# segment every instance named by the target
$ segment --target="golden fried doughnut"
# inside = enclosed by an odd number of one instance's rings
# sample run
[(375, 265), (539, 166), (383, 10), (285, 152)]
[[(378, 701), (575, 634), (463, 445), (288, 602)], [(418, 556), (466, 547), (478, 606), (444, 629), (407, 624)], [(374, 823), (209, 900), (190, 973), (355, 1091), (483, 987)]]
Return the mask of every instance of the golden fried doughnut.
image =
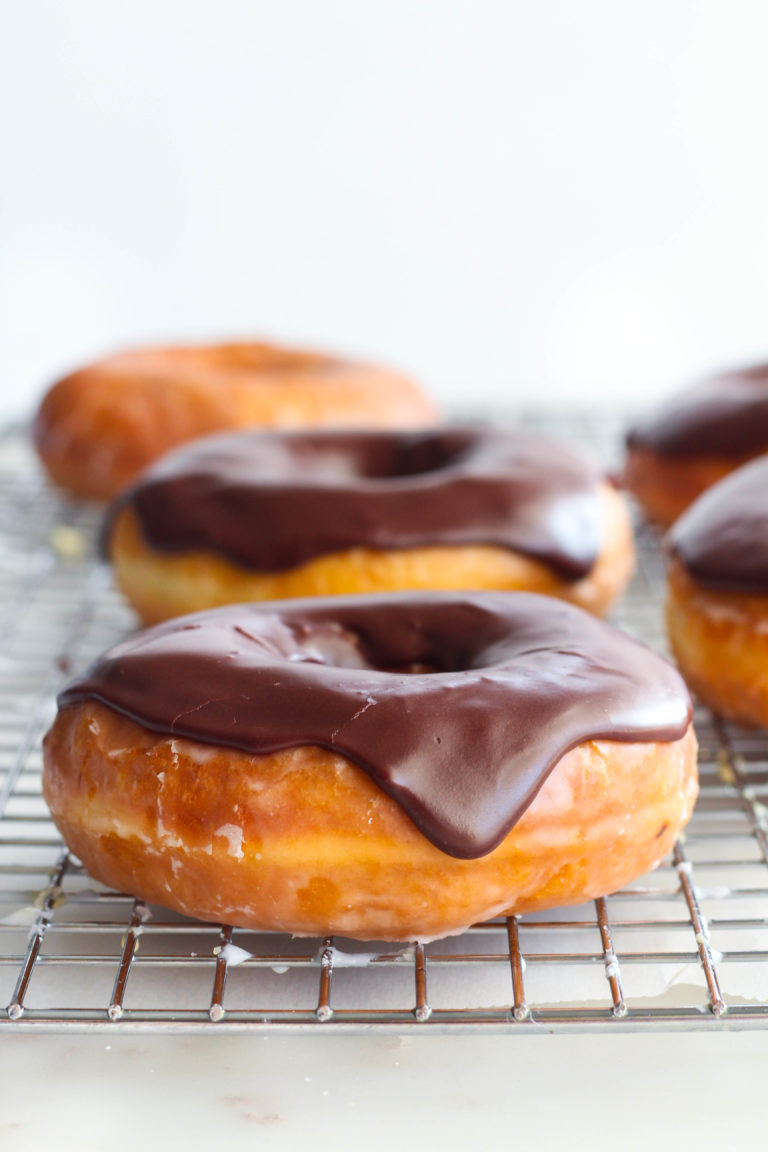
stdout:
[(220, 430), (251, 426), (283, 427), (330, 426), (417, 427), (435, 421), (436, 408), (410, 379), (394, 371), (323, 354), (260, 343), (234, 343), (138, 349), (119, 353), (89, 365), (55, 383), (42, 400), (34, 425), (34, 440), (41, 459), (53, 481), (80, 497), (110, 499), (148, 464), (182, 442)]
[(523, 912), (579, 902), (613, 891), (660, 862), (689, 816), (696, 796), (696, 744), (686, 690), (673, 668), (627, 636), (565, 603), (524, 593), (377, 597), (230, 608), (166, 623), (118, 646), (65, 692), (44, 748), (44, 793), (63, 838), (95, 879), (204, 920), (293, 933), (398, 940), (438, 938), (505, 911)]
[(721, 715), (750, 724), (768, 725), (768, 457), (763, 457), (734, 472), (698, 499), (679, 520), (668, 535), (666, 545), (669, 552), (667, 618), (671, 646), (686, 679), (701, 699)]
[(105, 536), (118, 583), (145, 623), (228, 603), (318, 595), (344, 595), (394, 590), (467, 589), (531, 590), (567, 599), (602, 616), (629, 581), (635, 556), (626, 500), (593, 469), (563, 447), (522, 432), (459, 426), (421, 433), (239, 433), (198, 442), (173, 453), (143, 476), (111, 509)]
[(638, 500), (648, 518), (659, 527), (668, 527), (705, 491), (724, 477), (742, 462), (711, 459), (678, 459), (664, 456), (643, 448), (633, 448), (628, 455), (625, 468), (624, 478), (626, 486)]
[(637, 421), (627, 434), (626, 486), (637, 498), (650, 519), (662, 526), (670, 526), (701, 493), (747, 461), (768, 451), (768, 363), (746, 369), (718, 374), (697, 383), (672, 397), (651, 413)]

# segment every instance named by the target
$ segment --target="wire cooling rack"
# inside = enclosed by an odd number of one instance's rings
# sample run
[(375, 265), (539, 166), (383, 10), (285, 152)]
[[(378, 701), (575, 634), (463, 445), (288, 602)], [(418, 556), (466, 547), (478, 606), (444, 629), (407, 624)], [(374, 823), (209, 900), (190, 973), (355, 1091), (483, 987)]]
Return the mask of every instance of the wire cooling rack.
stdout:
[[(104, 888), (64, 849), (41, 796), (41, 737), (54, 716), (56, 694), (67, 679), (135, 625), (94, 554), (97, 511), (65, 501), (46, 486), (20, 431), (0, 434), (0, 1003), (0, 1023), (9, 1028), (191, 1030), (294, 1028), (498, 1029), (514, 1031), (768, 1026), (768, 742), (764, 733), (736, 729), (697, 709), (696, 724), (701, 747), (699, 803), (684, 839), (656, 871), (616, 894), (579, 907), (476, 924), (461, 936), (428, 944), (381, 946), (331, 938), (306, 940), (197, 922)], [(661, 565), (656, 538), (640, 529), (638, 575), (615, 620), (661, 651)], [(582, 416), (532, 421), (586, 444), (609, 461), (619, 422)]]

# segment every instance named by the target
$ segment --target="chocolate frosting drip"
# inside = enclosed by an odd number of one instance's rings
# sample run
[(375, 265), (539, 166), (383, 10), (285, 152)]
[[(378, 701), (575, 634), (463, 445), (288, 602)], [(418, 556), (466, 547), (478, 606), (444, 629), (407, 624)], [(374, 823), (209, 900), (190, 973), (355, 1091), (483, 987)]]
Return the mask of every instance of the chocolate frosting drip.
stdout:
[(740, 468), (706, 491), (677, 521), (666, 540), (668, 551), (685, 566), (697, 582), (711, 589), (761, 595), (768, 594), (768, 457), (763, 457)]
[(477, 427), (458, 427), (422, 432), (386, 432), (238, 433), (208, 438), (171, 454), (118, 499), (108, 515), (104, 537), (106, 549), (116, 514), (126, 506), (136, 514), (148, 544), (167, 553), (212, 551), (249, 570), (279, 572), (320, 556), (353, 548), (402, 549), (426, 546), (496, 545), (521, 552), (546, 564), (567, 579), (578, 580), (592, 569), (603, 541), (599, 474), (572, 452), (532, 434)]
[(738, 459), (768, 450), (768, 364), (716, 376), (702, 381), (671, 398), (653, 413), (639, 420), (626, 435), (629, 448), (646, 448), (663, 455), (676, 456), (711, 456)]
[(403, 808), (423, 834), (447, 855), (471, 859), (491, 852), (523, 813), (562, 754), (587, 739), (669, 741), (682, 737), (692, 716), (688, 692), (674, 668), (629, 637), (566, 603), (526, 593), (430, 593), (295, 601), (229, 607), (177, 619), (146, 631), (111, 650), (60, 695), (62, 709), (92, 698), (131, 718), (149, 730), (257, 753), (315, 744), (353, 760)]

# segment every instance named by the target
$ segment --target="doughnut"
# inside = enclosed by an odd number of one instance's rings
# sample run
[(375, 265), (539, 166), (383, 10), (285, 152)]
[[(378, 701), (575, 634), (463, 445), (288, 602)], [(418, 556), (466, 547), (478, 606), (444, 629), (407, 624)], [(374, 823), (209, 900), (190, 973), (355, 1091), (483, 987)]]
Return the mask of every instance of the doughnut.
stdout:
[(361, 939), (413, 940), (441, 937), (506, 911), (523, 912), (587, 900), (613, 891), (659, 863), (690, 814), (697, 790), (696, 744), (686, 686), (672, 666), (621, 632), (567, 603), (528, 593), (397, 594), (231, 606), (166, 622), (117, 645), (65, 689), (44, 747), (44, 795), (63, 838), (94, 878), (112, 887), (207, 921), (307, 935), (334, 933)]
[(429, 589), (525, 589), (559, 596), (603, 615), (629, 580), (635, 555), (625, 498), (571, 450), (527, 432), (466, 425), (414, 432), (236, 432), (185, 445), (147, 471), (109, 509), (103, 535), (105, 552), (114, 565), (117, 582), (146, 624), (228, 603), (322, 595)]
[(702, 495), (676, 523), (665, 541), (668, 558), (667, 621), (671, 647), (686, 680), (705, 703), (725, 717), (748, 724), (768, 726), (768, 456), (743, 466)]
[(626, 485), (637, 498), (651, 520), (665, 527), (671, 525), (701, 493), (747, 461), (768, 451), (768, 363), (746, 369), (724, 373), (703, 380), (674, 396), (654, 412), (637, 422), (627, 434)]
[(33, 424), (33, 441), (51, 480), (81, 498), (110, 499), (147, 465), (181, 442), (222, 430), (247, 426), (288, 427), (323, 426), (417, 427), (435, 422), (436, 408), (411, 380), (394, 371), (315, 352), (256, 342), (135, 349), (114, 355), (83, 368), (55, 383), (43, 398)]

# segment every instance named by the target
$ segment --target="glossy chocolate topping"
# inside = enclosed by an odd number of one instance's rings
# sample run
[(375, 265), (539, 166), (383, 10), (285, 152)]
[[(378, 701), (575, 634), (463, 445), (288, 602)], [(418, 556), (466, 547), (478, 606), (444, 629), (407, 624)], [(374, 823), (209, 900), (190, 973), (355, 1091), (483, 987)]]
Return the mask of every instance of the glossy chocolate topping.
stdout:
[(740, 459), (768, 450), (768, 364), (705, 379), (674, 396), (652, 413), (638, 421), (626, 435), (629, 448), (646, 448), (663, 455), (676, 456), (710, 456)]
[(115, 516), (124, 506), (132, 509), (150, 546), (168, 553), (212, 551), (249, 570), (279, 572), (320, 556), (353, 548), (400, 549), (428, 546), (495, 545), (521, 552), (546, 564), (566, 579), (580, 579), (592, 569), (603, 541), (599, 474), (570, 450), (529, 433), (473, 426), (414, 432), (237, 433), (208, 438), (174, 452), (150, 470), (111, 507), (105, 530), (105, 548)]
[(403, 808), (423, 834), (448, 855), (464, 858), (483, 856), (496, 846), (534, 798), (552, 768), (565, 752), (587, 739), (671, 741), (683, 736), (692, 714), (687, 690), (677, 672), (659, 657), (616, 629), (561, 601), (526, 593), (434, 593), (287, 601), (264, 606), (240, 605), (179, 618), (148, 630), (111, 650), (58, 698), (62, 708), (93, 698), (153, 731), (258, 753), (315, 744), (353, 760)]
[(666, 539), (668, 551), (685, 566), (697, 582), (711, 589), (761, 595), (768, 594), (768, 457), (761, 457), (730, 474), (699, 497), (675, 524)]

